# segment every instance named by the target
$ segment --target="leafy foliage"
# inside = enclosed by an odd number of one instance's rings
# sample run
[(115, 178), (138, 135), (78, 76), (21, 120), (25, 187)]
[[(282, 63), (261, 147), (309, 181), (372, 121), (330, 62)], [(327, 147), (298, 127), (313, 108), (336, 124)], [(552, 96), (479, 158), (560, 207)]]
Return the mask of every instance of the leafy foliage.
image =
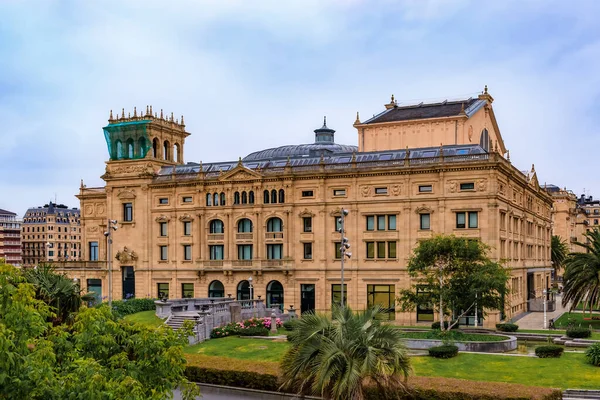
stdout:
[[(271, 325), (271, 317), (264, 317), (262, 318), (253, 318), (240, 322), (235, 323), (235, 322), (230, 323), (222, 327), (214, 328), (211, 332), (210, 337), (214, 339), (217, 338), (221, 338), (233, 335), (248, 336), (268, 336)], [(283, 325), (281, 320), (277, 317), (276, 322), (277, 329)]]
[(295, 324), (295, 320), (288, 320), (290, 321), (286, 321), (283, 323), (283, 327), (284, 327), (286, 331), (290, 331), (294, 329)]
[(592, 231), (584, 234), (588, 243), (575, 242), (576, 245), (584, 248), (587, 252), (575, 253), (571, 253), (565, 262), (565, 271), (563, 277), (564, 287), (563, 306), (567, 306), (571, 302), (575, 305), (581, 303), (585, 303), (587, 309), (600, 306), (600, 232), (597, 228)]
[(554, 235), (551, 238), (551, 260), (553, 264), (555, 271), (561, 269), (564, 263), (567, 258), (569, 251), (566, 241), (562, 240), (560, 236)]
[(49, 320), (53, 315), (52, 307), (36, 297), (36, 287), (27, 281), (21, 272), (12, 267), (0, 264), (0, 348), (2, 352), (0, 359), (0, 398), (34, 399), (58, 399), (79, 398), (96, 399), (115, 398), (133, 400), (149, 399), (156, 400), (167, 398), (177, 386), (184, 388), (186, 399), (192, 398), (198, 390), (186, 380), (183, 375), (185, 364), (182, 347), (185, 338), (164, 327), (154, 331), (140, 325), (117, 319), (106, 307), (88, 309), (84, 307), (75, 314), (71, 325), (64, 324), (53, 327)]
[(331, 317), (323, 314), (306, 313), (295, 325), (295, 329), (290, 332), (288, 336), (291, 347), (283, 358), (281, 366), (283, 373), (283, 388), (301, 393), (308, 393), (334, 399), (364, 399), (364, 389), (370, 384), (376, 384), (378, 388), (400, 390), (404, 388), (403, 379), (407, 379), (410, 369), (409, 361), (402, 339), (402, 332), (393, 326), (383, 325), (376, 319), (381, 313), (381, 309), (377, 307), (369, 309), (362, 313), (355, 313), (348, 307), (334, 307)]
[[(450, 304), (459, 314), (457, 320), (472, 310), (476, 306), (485, 313), (485, 309), (502, 309), (509, 279), (509, 273), (501, 264), (493, 262), (486, 256), (490, 248), (479, 241), (447, 235), (438, 235), (433, 238), (421, 241), (414, 250), (408, 264), (409, 275), (417, 282), (411, 289), (400, 290), (399, 303), (404, 311), (413, 310), (418, 304), (431, 304), (436, 306), (440, 322), (453, 313)], [(417, 291), (417, 286), (425, 286), (427, 290)]]
[[(112, 303), (113, 309), (113, 313), (118, 317), (123, 317), (127, 315), (138, 313), (138, 312), (154, 310), (156, 309), (155, 300), (147, 298), (139, 299), (132, 298), (132, 299), (113, 301)], [(103, 305), (101, 304), (96, 307), (100, 307)]]
[(588, 328), (571, 326), (572, 327), (568, 327), (566, 331), (566, 335), (570, 338), (588, 338), (590, 337), (592, 332)]
[(446, 359), (454, 357), (458, 355), (458, 347), (454, 345), (446, 344), (447, 345), (438, 346), (429, 348), (429, 355), (436, 358)]
[(241, 387), (258, 390), (277, 391), (280, 385), (278, 376), (270, 374), (260, 373), (249, 371), (245, 371), (225, 370), (206, 367), (194, 366), (188, 366), (185, 371), (185, 375), (190, 381), (211, 384), (228, 386)]
[(600, 367), (600, 343), (594, 343), (594, 344), (587, 348), (585, 353), (586, 359), (590, 364)]
[(517, 324), (509, 323), (498, 323), (500, 324), (496, 324), (496, 329), (503, 332), (517, 332), (517, 331), (519, 327)]
[(542, 346), (539, 346), (535, 348), (535, 354), (540, 358), (559, 358), (562, 354), (564, 350), (565, 349), (561, 346), (557, 345), (546, 345)]
[[(459, 321), (456, 320), (452, 321), (444, 321), (444, 330), (448, 330), (450, 325), (450, 329), (458, 329), (460, 325), (459, 326)], [(440, 330), (441, 325), (442, 324), (438, 321), (432, 323), (431, 328), (432, 329), (436, 330)]]

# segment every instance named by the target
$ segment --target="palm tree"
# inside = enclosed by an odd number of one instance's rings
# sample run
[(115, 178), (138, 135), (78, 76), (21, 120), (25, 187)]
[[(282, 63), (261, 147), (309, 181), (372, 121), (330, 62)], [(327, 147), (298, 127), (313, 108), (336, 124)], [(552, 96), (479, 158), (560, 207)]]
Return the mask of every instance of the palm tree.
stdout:
[(554, 267), (554, 272), (555, 280), (557, 275), (557, 271), (561, 269), (567, 257), (569, 252), (568, 248), (567, 243), (558, 236), (554, 234), (551, 238), (551, 260)]
[(348, 307), (335, 307), (331, 316), (309, 313), (302, 316), (288, 336), (292, 346), (282, 359), (283, 388), (301, 393), (307, 393), (321, 396), (328, 399), (346, 399), (357, 400), (364, 399), (366, 388), (370, 386), (381, 390), (402, 389), (411, 369), (400, 330), (390, 325), (383, 325), (377, 318), (382, 311), (378, 306), (361, 313), (355, 313)]
[(591, 309), (595, 306), (600, 305), (600, 231), (594, 229), (593, 231), (585, 233), (586, 243), (575, 242), (576, 245), (586, 249), (586, 253), (570, 253), (565, 263), (564, 286), (563, 305), (566, 306), (571, 300), (574, 307), (582, 302), (584, 305), (584, 310), (588, 305)]
[(53, 324), (57, 325), (64, 322), (72, 322), (74, 315), (80, 308), (83, 301), (89, 300), (87, 295), (82, 296), (80, 286), (67, 276), (63, 274), (56, 273), (54, 268), (49, 264), (41, 264), (37, 267), (32, 269), (28, 269), (25, 273), (26, 280), (33, 285), (36, 291), (36, 298), (43, 301), (53, 309), (54, 316), (52, 320)]

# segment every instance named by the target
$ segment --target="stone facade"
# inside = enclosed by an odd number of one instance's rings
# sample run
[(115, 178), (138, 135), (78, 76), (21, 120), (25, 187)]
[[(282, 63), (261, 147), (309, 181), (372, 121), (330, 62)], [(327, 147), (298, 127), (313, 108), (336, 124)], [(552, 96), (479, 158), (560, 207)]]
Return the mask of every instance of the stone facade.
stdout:
[(22, 264), (21, 240), (20, 231), (21, 221), (17, 220), (16, 215), (18, 214), (6, 210), (0, 209), (0, 258), (4, 259), (6, 263), (18, 266)]
[[(111, 118), (105, 131), (110, 133), (130, 122), (144, 126), (144, 140), (138, 128), (131, 143), (155, 143), (145, 155), (136, 149), (128, 150), (129, 158), (112, 155), (106, 166), (105, 187), (89, 188), (82, 185), (78, 197), (81, 202), (82, 260), (89, 260), (88, 247), (91, 242), (99, 243), (99, 262), (66, 263), (63, 267), (71, 276), (82, 280), (101, 279), (103, 296), (107, 296), (106, 243), (104, 236), (107, 219), (116, 219), (118, 228), (113, 234), (113, 255), (122, 255), (113, 259), (113, 299), (133, 294), (137, 297), (204, 297), (263, 298), (267, 305), (326, 311), (339, 298), (340, 270), (338, 220), (342, 207), (350, 212), (345, 219), (345, 234), (351, 245), (352, 257), (344, 263), (347, 304), (358, 310), (376, 302), (390, 308), (389, 318), (401, 324), (428, 323), (434, 318), (425, 304), (417, 312), (403, 313), (394, 309), (394, 295), (412, 284), (405, 269), (412, 250), (419, 240), (442, 232), (480, 240), (491, 246), (491, 258), (504, 260), (512, 275), (510, 294), (503, 314), (491, 310), (483, 324), (490, 327), (503, 317), (509, 318), (527, 310), (527, 301), (541, 297), (550, 275), (551, 197), (539, 187), (534, 167), (524, 173), (513, 166), (505, 150), (486, 89), (478, 100), (483, 100), (476, 110), (457, 110), (463, 125), (489, 131), (484, 136), (476, 135), (456, 141), (458, 136), (422, 131), (423, 144), (435, 143), (437, 147), (405, 149), (393, 140), (384, 145), (366, 144), (364, 129), (379, 129), (377, 122), (355, 122), (359, 135), (359, 148), (370, 152), (343, 153), (348, 147), (333, 147), (333, 131), (325, 126), (316, 132), (316, 143), (273, 153), (281, 157), (263, 160), (252, 159), (210, 164), (183, 163), (185, 124), (153, 115), (151, 110), (142, 116)], [(392, 129), (395, 121), (385, 121), (385, 129)], [(171, 144), (178, 143), (178, 159)], [(423, 118), (419, 123), (438, 123)], [(331, 145), (318, 144), (331, 139)]]

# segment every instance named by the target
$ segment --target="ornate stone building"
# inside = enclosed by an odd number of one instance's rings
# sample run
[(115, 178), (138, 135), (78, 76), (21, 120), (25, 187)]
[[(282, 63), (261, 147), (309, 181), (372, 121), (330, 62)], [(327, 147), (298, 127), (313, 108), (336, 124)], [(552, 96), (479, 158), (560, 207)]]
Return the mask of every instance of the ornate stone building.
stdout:
[(334, 131), (326, 126), (316, 130), (314, 143), (279, 147), (255, 152), (237, 160), (212, 163), (183, 162), (184, 146), (188, 133), (183, 122), (147, 110), (143, 115), (111, 116), (104, 130), (109, 150), (103, 188), (80, 187), (83, 262), (63, 265), (70, 275), (97, 286), (107, 296), (106, 238), (107, 219), (116, 220), (118, 229), (113, 232), (113, 298), (135, 297), (249, 297), (252, 283), (253, 297), (265, 299), (268, 306), (279, 304), (307, 310), (328, 310), (340, 295), (340, 235), (337, 230), (341, 207), (347, 209), (346, 232), (353, 256), (345, 263), (345, 298), (355, 310), (377, 303), (389, 308), (389, 317), (403, 324), (433, 321), (433, 312), (426, 303), (410, 314), (395, 310), (395, 293), (411, 284), (406, 271), (407, 261), (417, 241), (442, 232), (480, 240), (492, 246), (491, 258), (504, 260), (512, 275), (510, 295), (506, 299), (506, 310), (490, 312), (484, 323), (488, 325), (526, 311), (529, 299), (540, 298), (549, 280), (550, 255), (551, 197), (540, 188), (534, 168), (524, 173), (512, 166), (492, 109), (492, 98), (486, 90), (476, 98), (430, 104), (400, 105), (393, 99), (383, 112), (362, 123), (357, 116), (358, 146), (335, 144)]
[[(69, 208), (62, 204), (55, 204), (51, 202), (43, 207), (31, 208), (26, 211), (21, 228), (21, 236), (23, 260), (24, 266), (34, 266), (42, 262), (64, 262), (81, 260), (81, 242), (80, 211), (76, 208)], [(88, 253), (86, 257), (94, 257), (94, 253)]]
[(21, 245), (20, 231), (21, 221), (16, 219), (17, 214), (13, 212), (1, 209), (0, 210), (0, 258), (4, 259), (6, 263), (18, 266), (22, 264)]

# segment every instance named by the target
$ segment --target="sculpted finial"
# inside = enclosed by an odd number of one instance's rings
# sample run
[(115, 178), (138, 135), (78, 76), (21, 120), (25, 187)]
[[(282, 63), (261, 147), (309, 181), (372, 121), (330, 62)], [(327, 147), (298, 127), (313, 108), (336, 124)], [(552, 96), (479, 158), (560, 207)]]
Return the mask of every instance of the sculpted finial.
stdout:
[(144, 115), (148, 115), (149, 113), (149, 108), (147, 104), (146, 109), (146, 114)]
[(488, 87), (489, 86), (485, 85), (484, 90), (484, 94), (488, 94)]
[(123, 107), (122, 109), (122, 114), (121, 118), (125, 119), (123, 118), (125, 118), (124, 109)]
[(150, 107), (149, 112), (151, 116), (153, 115), (153, 111), (152, 106), (151, 104)]
[(161, 109), (160, 114), (160, 118), (161, 120), (164, 119), (163, 114), (163, 109)]
[(109, 120), (113, 120), (113, 115), (112, 108), (110, 111)]
[(356, 115), (356, 119), (354, 123), (356, 125), (361, 123), (359, 116), (359, 112), (357, 111)]
[(184, 117), (182, 114), (181, 119), (181, 125), (184, 126), (185, 125), (184, 121)]
[(134, 117), (137, 117), (137, 111), (135, 105), (134, 108)]

